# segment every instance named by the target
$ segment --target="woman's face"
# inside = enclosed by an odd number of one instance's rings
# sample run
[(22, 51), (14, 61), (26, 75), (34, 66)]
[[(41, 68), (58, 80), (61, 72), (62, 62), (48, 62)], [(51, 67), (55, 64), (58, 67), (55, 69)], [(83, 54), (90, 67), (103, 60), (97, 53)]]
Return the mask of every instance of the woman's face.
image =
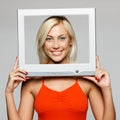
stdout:
[(70, 38), (62, 23), (61, 23), (57, 25), (56, 25), (51, 29), (46, 38), (44, 45), (44, 50), (49, 59), (48, 64), (63, 63), (68, 63), (68, 54), (70, 50), (71, 42)]

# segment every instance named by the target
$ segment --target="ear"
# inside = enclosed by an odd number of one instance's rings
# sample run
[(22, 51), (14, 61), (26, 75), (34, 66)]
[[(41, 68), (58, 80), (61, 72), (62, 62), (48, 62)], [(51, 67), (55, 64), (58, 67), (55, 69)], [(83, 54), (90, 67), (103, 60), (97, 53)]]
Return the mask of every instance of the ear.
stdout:
[(72, 46), (72, 42), (71, 41), (69, 45)]

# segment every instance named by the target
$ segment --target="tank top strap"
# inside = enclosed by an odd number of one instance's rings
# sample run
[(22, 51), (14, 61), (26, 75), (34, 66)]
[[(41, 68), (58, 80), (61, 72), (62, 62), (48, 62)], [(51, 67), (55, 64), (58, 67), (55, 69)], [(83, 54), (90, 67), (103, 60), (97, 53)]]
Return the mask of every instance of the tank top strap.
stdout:
[(75, 78), (76, 83), (78, 83), (78, 78)]
[(44, 84), (44, 80), (42, 80), (42, 87)]

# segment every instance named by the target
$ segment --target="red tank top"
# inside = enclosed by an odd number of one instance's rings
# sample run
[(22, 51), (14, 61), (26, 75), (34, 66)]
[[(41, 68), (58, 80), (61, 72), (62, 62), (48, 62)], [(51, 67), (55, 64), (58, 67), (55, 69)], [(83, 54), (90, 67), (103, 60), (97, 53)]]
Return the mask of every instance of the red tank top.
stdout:
[(38, 93), (38, 94), (35, 99), (34, 105), (35, 109), (38, 114), (38, 120), (86, 120), (86, 116), (88, 107), (88, 99), (87, 97), (80, 87), (77, 80), (76, 81), (71, 87), (70, 87), (62, 91), (56, 91), (51, 89), (46, 86), (45, 85), (43, 81), (42, 86)]

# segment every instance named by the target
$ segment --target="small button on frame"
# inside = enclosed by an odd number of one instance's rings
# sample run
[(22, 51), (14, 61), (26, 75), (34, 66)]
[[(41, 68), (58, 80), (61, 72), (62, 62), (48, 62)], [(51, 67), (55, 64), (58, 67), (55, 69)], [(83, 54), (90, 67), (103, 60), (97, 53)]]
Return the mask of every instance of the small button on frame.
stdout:
[(75, 73), (78, 74), (79, 72), (79, 70), (75, 70)]

